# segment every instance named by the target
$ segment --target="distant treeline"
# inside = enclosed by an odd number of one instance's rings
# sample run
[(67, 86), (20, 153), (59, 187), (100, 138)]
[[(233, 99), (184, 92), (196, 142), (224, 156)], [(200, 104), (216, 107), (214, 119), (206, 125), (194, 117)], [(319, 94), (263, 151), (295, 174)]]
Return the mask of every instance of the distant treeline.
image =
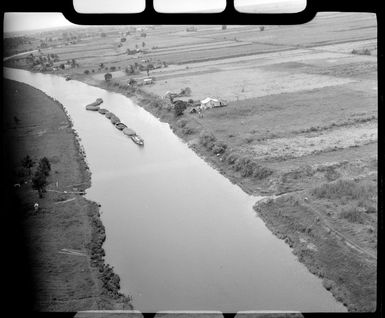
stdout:
[(17, 49), (20, 45), (27, 44), (32, 44), (32, 41), (36, 39), (29, 37), (25, 36), (21, 36), (19, 37), (15, 37), (5, 38), (3, 39), (4, 55), (7, 56), (11, 53), (13, 52), (11, 51)]

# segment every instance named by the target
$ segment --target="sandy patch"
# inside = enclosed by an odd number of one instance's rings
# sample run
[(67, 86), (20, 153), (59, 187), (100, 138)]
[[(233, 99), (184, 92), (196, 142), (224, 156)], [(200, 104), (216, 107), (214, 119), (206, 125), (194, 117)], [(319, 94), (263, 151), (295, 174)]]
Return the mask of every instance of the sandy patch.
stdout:
[(185, 76), (180, 75), (176, 77), (157, 82), (150, 90), (156, 94), (163, 96), (165, 92), (170, 91), (179, 92), (182, 87), (190, 87), (192, 91), (192, 99), (202, 99), (208, 96), (220, 98), (228, 100), (239, 100), (277, 94), (294, 92), (344, 84), (354, 82), (354, 79), (342, 78), (337, 78), (324, 75), (310, 74), (298, 74), (290, 72), (268, 71), (257, 69), (243, 69), (241, 77), (238, 70), (234, 70), (220, 71), (202, 74), (203, 73), (192, 73)]
[(291, 138), (284, 138), (270, 139), (265, 142), (255, 145), (252, 150), (255, 158), (261, 160), (291, 158), (300, 157), (325, 151), (330, 151), (334, 149), (340, 149), (355, 146), (360, 146), (377, 140), (378, 127), (377, 123), (370, 123), (355, 126), (353, 127), (345, 127), (312, 135), (303, 136), (299, 135)]

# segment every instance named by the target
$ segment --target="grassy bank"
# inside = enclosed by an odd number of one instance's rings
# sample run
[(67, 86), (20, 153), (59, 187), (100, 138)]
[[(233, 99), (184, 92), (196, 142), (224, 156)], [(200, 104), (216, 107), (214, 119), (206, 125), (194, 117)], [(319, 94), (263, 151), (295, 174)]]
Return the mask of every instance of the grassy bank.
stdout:
[(282, 239), (293, 248), (293, 252), (298, 258), (313, 273), (323, 279), (323, 286), (332, 292), (336, 299), (344, 303), (350, 311), (372, 312), (376, 310), (377, 280), (377, 177), (374, 175), (354, 180), (348, 179), (340, 179), (336, 181), (322, 184), (307, 191), (281, 196), (275, 199), (269, 199), (256, 204), (254, 208), (273, 233)]
[[(373, 176), (377, 174), (377, 130), (378, 122), (376, 20), (374, 15), (348, 14), (320, 16), (307, 25), (267, 27), (262, 33), (253, 26), (231, 27), (224, 31), (217, 25), (187, 33), (182, 26), (160, 26), (148, 31), (145, 39), (134, 33), (129, 34), (121, 46), (119, 33), (109, 33), (108, 37), (95, 34), (79, 42), (41, 51), (33, 58), (17, 58), (6, 62), (12, 67), (42, 69), (39, 65), (48, 54), (59, 54), (59, 63), (67, 63), (66, 68), (49, 71), (60, 76), (68, 74), (74, 79), (127, 96), (165, 123), (200, 156), (227, 178), (250, 194), (273, 196), (271, 200), (257, 206), (256, 210), (274, 233), (294, 248), (294, 252), (310, 271), (324, 278), (324, 286), (328, 289), (352, 311), (373, 311), (376, 305), (376, 262), (373, 256), (376, 252), (377, 207)], [(171, 104), (162, 98), (167, 91), (177, 92), (187, 87), (192, 91), (186, 99), (201, 100), (209, 96), (228, 101), (228, 106), (204, 111), (203, 116), (190, 113), (188, 108), (178, 117)], [(143, 42), (148, 50), (145, 54), (132, 55), (124, 53), (127, 49)], [(150, 64), (167, 62), (168, 66), (150, 70), (150, 74), (134, 64), (150, 65), (142, 59), (150, 59)], [(146, 76), (154, 77), (154, 84), (132, 87), (126, 84), (135, 80), (141, 85)], [(246, 57), (233, 57), (236, 52), (245, 49), (252, 54)], [(263, 54), (272, 44), (278, 53)], [(358, 50), (370, 50), (370, 55), (355, 54)], [(105, 82), (104, 74), (111, 72), (112, 80)]]
[[(83, 197), (84, 192), (90, 185), (90, 175), (80, 143), (61, 104), (39, 91), (27, 85), (11, 81), (4, 81), (5, 103), (3, 121), (3, 139), (10, 166), (10, 178), (6, 185), (14, 195), (12, 205), (17, 212), (20, 226), (25, 234), (24, 244), (30, 256), (28, 260), (35, 291), (33, 309), (40, 311), (74, 311), (94, 309), (132, 309), (129, 297), (119, 294), (119, 278), (110, 266), (104, 263), (104, 251), (102, 245), (105, 238), (104, 228), (99, 218), (99, 206)], [(21, 162), (27, 155), (36, 163), (45, 156), (49, 161), (51, 169), (41, 198), (31, 182), (37, 169), (37, 164), (33, 165), (28, 173)], [(39, 209), (35, 212), (34, 205), (37, 201)]]
[[(181, 116), (176, 116), (170, 104), (158, 96), (140, 88), (129, 88), (115, 80), (110, 82), (89, 83), (133, 98), (137, 103), (161, 120), (168, 123), (176, 135), (183, 139), (192, 149), (226, 177), (249, 193), (261, 195), (278, 195), (277, 199), (272, 198), (255, 206), (255, 210), (275, 235), (284, 240), (293, 248), (293, 252), (304, 265), (314, 274), (322, 278), (324, 287), (328, 290), (351, 311), (374, 311), (376, 307), (376, 297), (377, 205), (377, 171), (376, 144), (372, 144), (315, 152), (310, 156), (297, 158), (258, 160), (247, 149), (255, 143), (254, 136), (251, 141), (244, 139), (238, 147), (231, 139), (222, 137), (231, 134), (231, 129), (219, 134), (202, 120), (197, 116), (186, 112)], [(313, 135), (331, 129), (343, 129), (360, 125), (362, 121), (361, 117), (340, 121), (334, 125), (313, 129), (313, 123), (299, 131), (296, 125), (287, 125), (294, 136), (305, 134)], [(262, 141), (272, 138), (281, 138), (274, 129)], [(363, 123), (370, 122), (377, 119), (372, 116)], [(87, 77), (79, 79), (87, 83)]]

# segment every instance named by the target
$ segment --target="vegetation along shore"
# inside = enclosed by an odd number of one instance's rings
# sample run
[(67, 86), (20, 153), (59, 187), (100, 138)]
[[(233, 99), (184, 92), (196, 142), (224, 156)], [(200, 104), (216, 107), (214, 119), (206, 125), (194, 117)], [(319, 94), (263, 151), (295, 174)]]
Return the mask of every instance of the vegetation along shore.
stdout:
[(377, 85), (377, 25), (375, 15), (354, 13), (322, 13), (305, 25), (267, 26), (196, 26), (193, 31), (187, 26), (147, 26), (141, 29), (129, 26), (79, 30), (64, 34), (47, 34), (46, 38), (22, 44), (25, 50), (39, 49), (38, 52), (6, 61), (8, 66), (64, 76), (125, 95), (171, 127), (173, 131), (214, 168), (249, 194), (267, 196), (253, 208), (274, 234), (286, 241), (300, 261), (313, 273), (323, 279), (323, 285), (351, 311), (374, 311), (377, 307), (377, 155), (378, 104)]
[[(99, 218), (99, 207), (97, 203), (87, 200), (83, 196), (90, 183), (91, 174), (87, 166), (82, 148), (62, 105), (40, 91), (25, 84), (4, 80), (4, 100), (6, 104), (2, 125), (4, 145), (9, 157), (10, 169), (10, 178), (7, 185), (14, 195), (11, 213), (18, 212), (18, 219), (25, 234), (24, 243), (29, 256), (28, 263), (30, 268), (35, 300), (32, 309), (40, 311), (74, 311), (96, 309), (132, 309), (130, 297), (120, 294), (119, 277), (113, 272), (113, 268), (104, 262), (104, 251), (102, 245), (105, 239), (104, 227)], [(42, 169), (41, 158), (45, 158), (42, 162), (47, 162), (49, 168)], [(41, 172), (46, 175), (42, 177)]]

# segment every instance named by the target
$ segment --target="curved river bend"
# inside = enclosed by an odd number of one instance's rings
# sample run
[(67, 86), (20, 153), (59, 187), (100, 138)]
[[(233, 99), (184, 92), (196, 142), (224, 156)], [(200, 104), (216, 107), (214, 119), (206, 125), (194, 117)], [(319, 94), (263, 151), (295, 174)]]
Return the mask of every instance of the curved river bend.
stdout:
[[(39, 89), (62, 103), (70, 115), (84, 147), (92, 176), (92, 186), (87, 191), (87, 198), (101, 203), (102, 221), (106, 229), (106, 262), (112, 265), (121, 279), (121, 292), (132, 295), (134, 307), (144, 312), (154, 312), (160, 310), (220, 310), (224, 312), (234, 312), (242, 310), (298, 310), (303, 312), (346, 311), (345, 307), (334, 299), (331, 294), (322, 287), (321, 280), (310, 273), (295, 257), (288, 246), (271, 233), (253, 210), (252, 205), (259, 199), (245, 193), (202, 160), (177, 137), (173, 133), (167, 124), (163, 123), (123, 95), (109, 92), (74, 80), (69, 81), (57, 76), (4, 68), (4, 77), (28, 84)], [(141, 148), (112, 126), (108, 119), (96, 112), (86, 111), (84, 106), (99, 97), (104, 100), (102, 106), (115, 113), (120, 119), (145, 139), (145, 146)]]

